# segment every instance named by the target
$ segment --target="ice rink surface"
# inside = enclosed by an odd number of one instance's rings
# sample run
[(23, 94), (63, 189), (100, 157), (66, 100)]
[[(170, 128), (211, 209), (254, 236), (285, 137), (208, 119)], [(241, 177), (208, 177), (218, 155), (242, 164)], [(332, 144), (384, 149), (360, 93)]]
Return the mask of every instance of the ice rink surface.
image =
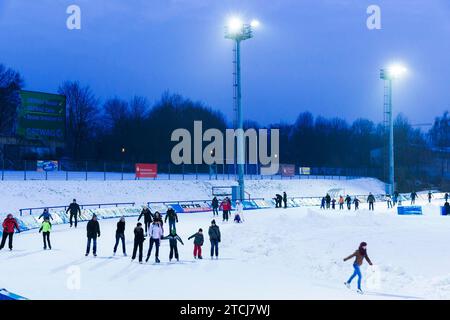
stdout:
[[(245, 212), (245, 222), (240, 224), (218, 221), (222, 234), (219, 260), (210, 260), (209, 254), (210, 246), (207, 233), (212, 217), (212, 213), (180, 214), (177, 230), (186, 245), (179, 245), (180, 262), (168, 263), (169, 243), (163, 240), (160, 250), (161, 265), (154, 264), (153, 252), (149, 263), (130, 262), (136, 218), (126, 218), (127, 257), (123, 257), (119, 248), (117, 256), (112, 255), (117, 220), (100, 220), (101, 236), (98, 240), (98, 257), (84, 257), (86, 242), (86, 223), (81, 223), (77, 229), (70, 229), (68, 225), (55, 226), (51, 235), (53, 250), (44, 252), (41, 235), (35, 230), (16, 234), (13, 252), (3, 249), (0, 253), (0, 286), (31, 299), (411, 299), (450, 298), (450, 257), (447, 253), (447, 244), (450, 240), (450, 217), (439, 216), (439, 202), (423, 205), (424, 216), (398, 216), (394, 210), (387, 210), (384, 203), (376, 203), (376, 212), (369, 212), (365, 203), (358, 212), (344, 210), (324, 211), (317, 208), (267, 209)], [(343, 258), (354, 252), (362, 240), (368, 242), (368, 254), (374, 263), (374, 267), (362, 266), (364, 295), (357, 294), (355, 281), (350, 291), (343, 284), (353, 271), (351, 261), (343, 262)], [(193, 242), (186, 239), (202, 227), (205, 233), (204, 260), (193, 260)], [(144, 260), (148, 245), (148, 238), (144, 246)]]

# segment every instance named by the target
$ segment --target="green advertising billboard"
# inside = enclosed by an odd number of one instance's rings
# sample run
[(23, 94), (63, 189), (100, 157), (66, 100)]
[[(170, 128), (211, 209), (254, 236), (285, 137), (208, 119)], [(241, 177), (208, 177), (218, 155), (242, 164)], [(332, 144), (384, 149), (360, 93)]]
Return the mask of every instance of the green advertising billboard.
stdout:
[(18, 118), (16, 131), (17, 135), (23, 138), (28, 139), (59, 142), (63, 142), (65, 137), (66, 98), (62, 95), (28, 91), (20, 91), (21, 100), (21, 104), (18, 111)]

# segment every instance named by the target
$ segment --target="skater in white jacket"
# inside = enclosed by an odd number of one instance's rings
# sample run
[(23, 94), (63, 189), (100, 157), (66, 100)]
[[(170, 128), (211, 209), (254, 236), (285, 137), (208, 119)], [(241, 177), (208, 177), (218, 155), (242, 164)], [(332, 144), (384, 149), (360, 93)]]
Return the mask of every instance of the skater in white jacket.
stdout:
[(235, 214), (234, 221), (238, 223), (240, 223), (244, 221), (243, 210), (244, 209), (242, 203), (238, 200), (236, 201)]
[(163, 236), (163, 232), (159, 221), (154, 220), (151, 226), (150, 227), (149, 233), (150, 237), (150, 244), (146, 260), (147, 263), (149, 260), (153, 246), (154, 243), (156, 248), (155, 257), (155, 261), (156, 263), (160, 263), (159, 257), (159, 253), (160, 241)]

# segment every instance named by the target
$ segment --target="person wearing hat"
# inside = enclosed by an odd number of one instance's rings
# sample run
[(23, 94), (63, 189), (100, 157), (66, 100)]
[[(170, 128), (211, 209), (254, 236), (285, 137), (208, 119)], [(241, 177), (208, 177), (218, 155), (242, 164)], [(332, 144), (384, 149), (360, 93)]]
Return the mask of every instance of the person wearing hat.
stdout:
[(169, 233), (174, 229), (176, 228), (176, 223), (178, 223), (178, 217), (174, 209), (170, 206), (168, 206), (168, 209), (165, 217), (164, 222), (168, 222), (166, 221), (169, 220)]
[(211, 245), (211, 259), (213, 259), (214, 254), (217, 260), (218, 259), (219, 249), (219, 244), (221, 240), (221, 236), (219, 227), (216, 225), (216, 221), (212, 220), (210, 228), (209, 226), (208, 234), (210, 239)]
[(9, 249), (12, 250), (13, 246), (13, 240), (14, 230), (16, 229), (19, 234), (20, 231), (19, 226), (16, 219), (14, 218), (12, 214), (8, 214), (2, 225), (3, 227), (3, 233), (1, 242), (0, 247), (0, 251), (4, 246), (6, 242), (6, 239), (9, 238), (9, 243), (8, 241)]
[(176, 259), (178, 261), (179, 261), (179, 257), (177, 245), (177, 241), (179, 241), (183, 246), (184, 244), (181, 238), (177, 235), (175, 227), (174, 229), (171, 229), (170, 234), (167, 236), (162, 238), (161, 240), (169, 240), (170, 249), (169, 260), (170, 262), (172, 259), (174, 255)]
[(367, 243), (365, 242), (361, 242), (358, 249), (351, 255), (343, 259), (346, 261), (354, 257), (355, 257), (355, 260), (353, 264), (354, 270), (354, 271), (350, 278), (344, 283), (347, 287), (348, 288), (350, 288), (351, 281), (357, 276), (358, 276), (358, 288), (357, 292), (362, 294), (363, 292), (361, 288), (361, 283), (362, 277), (360, 269), (360, 267), (363, 263), (364, 259), (370, 264), (368, 265), (373, 265), (370, 259), (367, 254)]
[(142, 223), (138, 222), (137, 225), (134, 230), (134, 236), (135, 234), (133, 252), (132, 257), (132, 261), (136, 258), (136, 254), (138, 249), (139, 249), (139, 263), (142, 263), (143, 255), (143, 244), (145, 240), (144, 231), (142, 227)]
[(75, 229), (77, 226), (77, 219), (78, 215), (81, 220), (81, 210), (79, 205), (77, 204), (76, 199), (73, 199), (73, 202), (71, 203), (66, 211), (66, 213), (69, 213), (70, 211), (70, 217), (69, 221), (70, 223), (70, 227), (72, 227), (73, 222), (72, 222), (74, 218), (74, 223)]
[(51, 220), (49, 219), (53, 220), (53, 218), (51, 214), (49, 212), (48, 208), (45, 208), (43, 212), (38, 218), (38, 219), (43, 218), (44, 220), (46, 219)]
[(40, 233), (42, 232), (44, 245), (44, 250), (48, 249), (47, 248), (47, 244), (48, 244), (48, 248), (51, 250), (50, 234), (52, 226), (52, 225), (50, 222), (49, 217), (45, 217), (43, 222), (39, 230), (39, 234)]
[(144, 205), (142, 210), (138, 218), (138, 221), (140, 221), (143, 216), (144, 218), (145, 234), (147, 237), (148, 229), (152, 222), (152, 214), (150, 210), (147, 205)]
[(115, 236), (116, 240), (115, 245), (113, 251), (113, 255), (115, 255), (120, 241), (122, 242), (123, 255), (126, 256), (125, 236), (125, 217), (122, 216), (118, 222), (117, 225), (116, 234)]
[(97, 237), (100, 237), (100, 228), (99, 223), (97, 220), (97, 216), (94, 214), (92, 218), (87, 224), (87, 239), (88, 237), (87, 243), (87, 247), (85, 256), (89, 256), (91, 241), (93, 242), (93, 256), (97, 256), (96, 252), (97, 250)]

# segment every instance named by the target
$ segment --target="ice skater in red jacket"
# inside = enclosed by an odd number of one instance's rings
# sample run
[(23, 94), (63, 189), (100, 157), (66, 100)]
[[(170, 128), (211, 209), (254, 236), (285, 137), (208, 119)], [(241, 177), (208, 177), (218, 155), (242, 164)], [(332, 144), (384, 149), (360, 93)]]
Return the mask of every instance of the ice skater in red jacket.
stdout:
[(12, 214), (8, 214), (2, 225), (3, 227), (3, 233), (1, 242), (0, 247), (0, 251), (4, 246), (6, 242), (6, 240), (9, 236), (9, 249), (12, 250), (13, 246), (12, 247), (13, 241), (14, 230), (17, 229), (17, 232), (20, 232), (19, 226), (16, 220), (13, 216)]
[(227, 196), (222, 202), (220, 206), (220, 210), (221, 208), (223, 212), (223, 221), (228, 221), (230, 212), (231, 210), (231, 202), (229, 198)]

